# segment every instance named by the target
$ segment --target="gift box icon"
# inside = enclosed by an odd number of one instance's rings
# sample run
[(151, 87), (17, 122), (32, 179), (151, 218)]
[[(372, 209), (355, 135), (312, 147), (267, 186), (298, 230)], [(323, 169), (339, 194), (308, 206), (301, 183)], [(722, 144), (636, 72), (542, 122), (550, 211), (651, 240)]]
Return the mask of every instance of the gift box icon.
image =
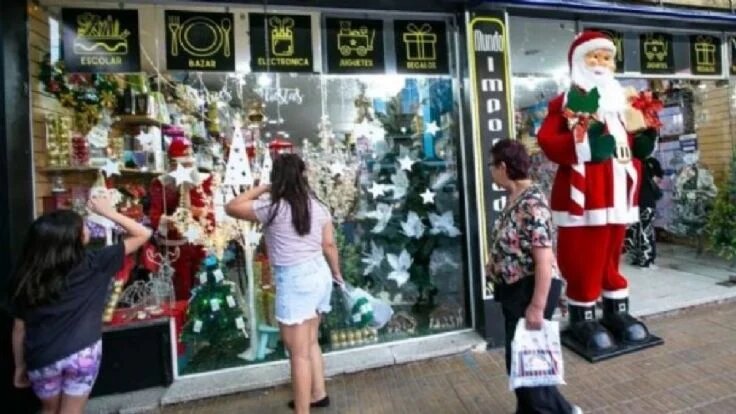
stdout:
[(274, 56), (292, 56), (294, 53), (294, 34), (292, 29), (295, 23), (293, 19), (289, 17), (283, 19), (275, 16), (269, 19), (269, 24), (271, 27), (271, 51)]
[(405, 43), (407, 60), (412, 61), (429, 61), (436, 60), (436, 51), (437, 35), (432, 32), (432, 28), (430, 24), (426, 23), (420, 26), (411, 23), (407, 25), (407, 31), (402, 36), (403, 42)]
[(696, 63), (699, 65), (709, 65), (707, 66), (715, 65), (716, 59), (716, 46), (712, 43), (712, 39), (708, 37), (699, 37), (696, 42), (694, 46), (696, 54)]

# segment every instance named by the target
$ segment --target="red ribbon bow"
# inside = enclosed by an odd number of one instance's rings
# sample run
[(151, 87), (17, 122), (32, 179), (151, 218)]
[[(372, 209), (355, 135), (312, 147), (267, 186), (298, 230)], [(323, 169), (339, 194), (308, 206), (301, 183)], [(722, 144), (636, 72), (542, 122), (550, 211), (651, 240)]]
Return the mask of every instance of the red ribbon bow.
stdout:
[(661, 127), (662, 123), (659, 118), (659, 113), (663, 108), (663, 103), (654, 97), (651, 91), (642, 91), (639, 95), (631, 99), (631, 105), (632, 107), (641, 111), (644, 117), (645, 121), (647, 127), (657, 129)]

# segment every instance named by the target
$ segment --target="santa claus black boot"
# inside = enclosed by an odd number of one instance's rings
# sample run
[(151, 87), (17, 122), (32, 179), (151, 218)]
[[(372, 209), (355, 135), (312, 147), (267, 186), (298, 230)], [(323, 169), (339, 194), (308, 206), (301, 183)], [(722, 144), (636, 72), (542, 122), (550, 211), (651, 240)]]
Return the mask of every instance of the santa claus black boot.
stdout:
[(586, 348), (588, 354), (592, 354), (603, 353), (611, 350), (615, 345), (611, 335), (595, 318), (595, 306), (580, 306), (568, 304), (570, 328), (570, 332), (577, 342)]
[(628, 298), (618, 299), (603, 298), (603, 317), (600, 322), (615, 336), (616, 340), (628, 343), (636, 343), (643, 342), (649, 339), (649, 334), (648, 330), (644, 324), (629, 314)]

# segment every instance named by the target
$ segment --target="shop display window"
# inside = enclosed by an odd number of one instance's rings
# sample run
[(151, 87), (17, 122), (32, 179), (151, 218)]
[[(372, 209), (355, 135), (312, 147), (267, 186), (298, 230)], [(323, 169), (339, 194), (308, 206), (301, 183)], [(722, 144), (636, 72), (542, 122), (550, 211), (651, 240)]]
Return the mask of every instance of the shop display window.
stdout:
[[(448, 74), (396, 74), (394, 68), (383, 73), (329, 75), (319, 70), (269, 71), (269, 65), (301, 64), (311, 56), (295, 57), (302, 44), (292, 25), (282, 18), (270, 34), (266, 70), (249, 72), (249, 61), (256, 52), (247, 40), (247, 16), (264, 10), (235, 9), (222, 16), (222, 8), (198, 8), (194, 18), (174, 5), (135, 4), (124, 9), (138, 11), (138, 24), (126, 27), (134, 18), (66, 9), (55, 4), (34, 9), (30, 26), (33, 123), (39, 213), (59, 208), (74, 208), (85, 215), (84, 202), (89, 193), (107, 191), (115, 195), (120, 211), (156, 229), (155, 237), (140, 253), (126, 258), (125, 267), (114, 279), (104, 319), (107, 326), (123, 326), (154, 318), (174, 318), (178, 374), (183, 375), (284, 359), (285, 353), (274, 315), (275, 290), (260, 227), (228, 219), (222, 206), (235, 194), (267, 176), (273, 158), (284, 152), (298, 153), (307, 161), (309, 182), (318, 197), (330, 208), (335, 224), (344, 280), (390, 305), (394, 316), (380, 329), (370, 324), (370, 307), (348, 309), (339, 288), (333, 292), (332, 311), (321, 326), (320, 344), (329, 351), (434, 334), (469, 327), (466, 305), (463, 196), (458, 180), (459, 144), (456, 80)], [(406, 41), (406, 60), (419, 59), (414, 67), (432, 67), (431, 58), (450, 51), (437, 46), (448, 33), (428, 33), (442, 26), (425, 24), (397, 41)], [(79, 65), (99, 65), (101, 70), (76, 72), (63, 62), (65, 51), (92, 57), (94, 50), (127, 50), (140, 46), (140, 70), (128, 71), (116, 51), (105, 54), (105, 59), (80, 58)], [(97, 245), (112, 244), (119, 235), (116, 228), (98, 217), (86, 217)], [(322, 55), (318, 33), (321, 13), (299, 12), (312, 26), (311, 58)], [(360, 29), (342, 33), (360, 39), (351, 53), (364, 54), (374, 46)], [(68, 17), (73, 14), (79, 26), (74, 44), (67, 41)], [(167, 70), (174, 65), (195, 65), (204, 70)], [(186, 61), (172, 59), (185, 53), (203, 58)], [(207, 71), (212, 65), (230, 70)], [(395, 21), (386, 16), (384, 27)], [(401, 66), (389, 58), (390, 67)]]

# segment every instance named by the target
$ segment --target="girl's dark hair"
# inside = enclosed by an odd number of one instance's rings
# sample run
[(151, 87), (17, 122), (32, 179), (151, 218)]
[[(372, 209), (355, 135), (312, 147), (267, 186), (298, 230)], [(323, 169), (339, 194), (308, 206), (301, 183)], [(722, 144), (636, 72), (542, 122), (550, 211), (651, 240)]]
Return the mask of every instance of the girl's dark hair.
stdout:
[(292, 223), (297, 233), (301, 236), (309, 234), (311, 229), (310, 198), (311, 192), (305, 172), (306, 166), (302, 159), (297, 154), (281, 154), (275, 158), (270, 178), (271, 184), (271, 206), (269, 219), (265, 225), (270, 225), (276, 217), (282, 200), (287, 201), (291, 208)]
[(14, 275), (13, 302), (22, 307), (34, 307), (50, 303), (58, 299), (60, 292), (66, 283), (69, 272), (83, 260), (85, 252), (83, 238), (83, 221), (80, 215), (70, 210), (60, 210), (42, 216), (35, 220), (28, 231), (19, 261)]
[(491, 150), (492, 161), (493, 165), (498, 166), (502, 161), (506, 166), (506, 171), (509, 179), (514, 180), (528, 179), (531, 162), (529, 155), (524, 145), (520, 141), (509, 139), (502, 139), (495, 143)]

